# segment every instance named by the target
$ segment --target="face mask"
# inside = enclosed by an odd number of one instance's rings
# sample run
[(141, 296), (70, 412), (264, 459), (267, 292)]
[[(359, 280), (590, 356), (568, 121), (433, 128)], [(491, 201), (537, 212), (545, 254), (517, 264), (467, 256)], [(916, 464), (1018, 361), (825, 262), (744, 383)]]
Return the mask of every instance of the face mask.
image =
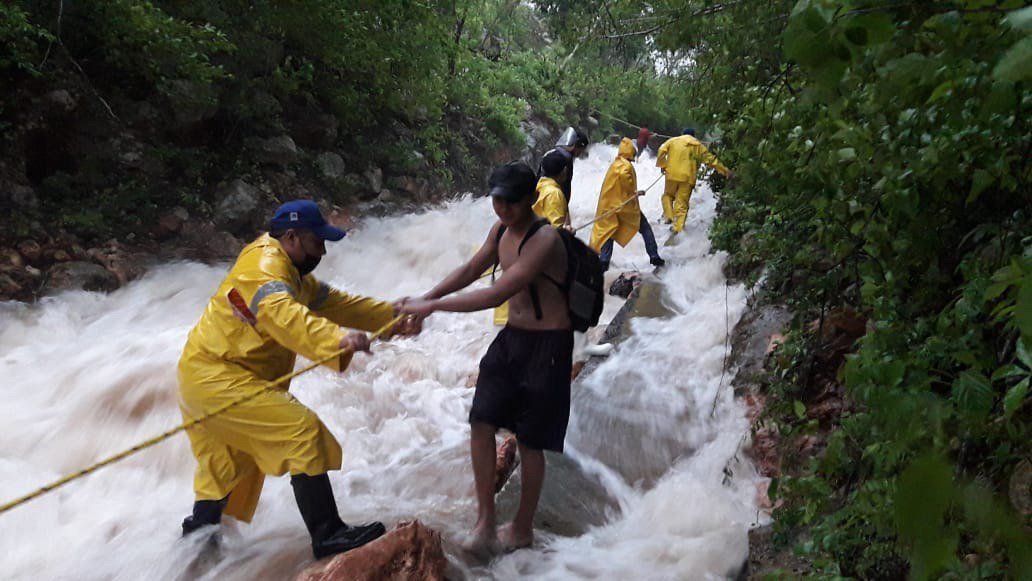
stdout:
[(306, 251), (306, 257), (299, 263), (293, 263), (302, 277), (312, 272), (317, 267), (321, 260), (321, 256), (308, 255)]

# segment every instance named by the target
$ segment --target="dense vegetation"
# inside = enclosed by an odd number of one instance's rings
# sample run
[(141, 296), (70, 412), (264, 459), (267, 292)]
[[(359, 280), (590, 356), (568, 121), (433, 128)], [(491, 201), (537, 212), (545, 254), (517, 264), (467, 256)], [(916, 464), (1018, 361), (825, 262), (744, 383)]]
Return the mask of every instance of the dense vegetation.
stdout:
[[(612, 117), (602, 117), (601, 127), (584, 126), (592, 111), (668, 128), (677, 127), (685, 102), (675, 78), (657, 74), (648, 47), (640, 43), (633, 47), (593, 37), (561, 42), (563, 21), (515, 0), (444, 0), (426, 3), (403, 0), (301, 0), (296, 2), (87, 0), (79, 2), (5, 2), (0, 5), (0, 128), (5, 128), (2, 149), (9, 161), (28, 156), (26, 173), (40, 196), (39, 216), (58, 216), (59, 223), (85, 236), (123, 232), (134, 225), (121, 219), (129, 207), (137, 219), (178, 204), (203, 213), (212, 203), (216, 183), (259, 173), (258, 162), (249, 158), (248, 139), (281, 136), (304, 123), (330, 125), (331, 139), (318, 147), (342, 153), (349, 168), (358, 173), (372, 164), (396, 175), (423, 175), (443, 189), (480, 184), (489, 164), (521, 154), (526, 145), (521, 123), (535, 121), (553, 126), (581, 125), (598, 139), (613, 128)], [(33, 134), (34, 113), (47, 90), (77, 87), (81, 106), (74, 120), (58, 119), (44, 136)], [(160, 168), (153, 172), (111, 171), (121, 160), (104, 158), (104, 136), (125, 133), (146, 143), (135, 166)], [(338, 180), (321, 185), (338, 202), (356, 197), (355, 184)], [(300, 177), (315, 173), (312, 162), (301, 159), (289, 169)], [(16, 225), (23, 233), (27, 218)]]
[(1032, 134), (1028, 113), (1032, 104), (1032, 10), (1019, 0), (958, 0), (931, 2), (786, 0), (769, 2), (691, 3), (714, 9), (690, 26), (671, 26), (659, 34), (662, 43), (695, 48), (696, 78), (688, 90), (726, 134), (724, 158), (738, 171), (739, 181), (722, 197), (723, 213), (712, 234), (718, 246), (735, 253), (736, 266), (762, 278), (772, 300), (788, 301), (798, 315), (791, 341), (780, 350), (780, 367), (770, 387), (783, 436), (821, 431), (822, 427), (802, 413), (814, 387), (809, 377), (822, 344), (806, 323), (845, 305), (857, 309), (867, 320), (867, 332), (839, 375), (852, 404), (809, 469), (777, 484), (785, 505), (776, 512), (777, 525), (787, 538), (808, 525), (800, 547), (825, 574), (870, 578), (927, 577), (948, 573), (968, 578), (1032, 576), (1026, 521), (1007, 506), (1010, 475), (1032, 455), (1029, 396), (1032, 373), (1032, 191), (1029, 186)]
[[(788, 302), (798, 316), (770, 383), (771, 414), (783, 435), (830, 434), (821, 454), (771, 487), (785, 504), (775, 512), (777, 530), (825, 575), (875, 578), (951, 576), (967, 578), (1032, 577), (1027, 518), (1015, 512), (1007, 498), (1012, 474), (1032, 456), (1029, 393), (1032, 376), (1032, 127), (1032, 10), (1021, 0), (653, 0), (544, 0), (531, 5), (513, 0), (212, 2), (88, 0), (72, 3), (0, 2), (0, 125), (8, 158), (19, 154), (17, 124), (38, 94), (71, 78), (91, 87), (91, 105), (117, 129), (133, 103), (146, 102), (184, 118), (206, 119), (202, 132), (172, 131), (145, 151), (168, 169), (150, 181), (89, 165), (32, 176), (41, 199), (37, 211), (85, 234), (119, 231), (127, 206), (136, 217), (174, 204), (204, 210), (215, 182), (256, 171), (242, 148), (247, 137), (279, 135), (303, 111), (329, 112), (340, 126), (332, 144), (354, 168), (373, 162), (391, 170), (432, 173), (445, 180), (483, 176), (489, 151), (517, 152), (524, 146), (521, 125), (537, 113), (556, 124), (581, 123), (589, 110), (603, 113), (595, 139), (624, 118), (668, 132), (688, 123), (724, 134), (717, 151), (738, 177), (721, 195), (722, 214), (712, 233), (717, 246), (733, 252), (733, 266), (764, 289), (768, 300)], [(831, 312), (852, 307), (866, 320), (866, 332), (838, 376), (850, 403), (830, 427), (804, 413), (817, 388), (811, 377), (823, 346), (819, 328)]]

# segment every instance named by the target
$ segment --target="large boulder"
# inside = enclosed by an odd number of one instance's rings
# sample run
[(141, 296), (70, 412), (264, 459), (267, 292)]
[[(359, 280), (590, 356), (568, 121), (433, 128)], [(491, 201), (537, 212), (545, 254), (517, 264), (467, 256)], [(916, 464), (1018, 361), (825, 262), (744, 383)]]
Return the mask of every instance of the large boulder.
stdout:
[(262, 208), (265, 195), (261, 190), (242, 180), (236, 179), (224, 187), (218, 194), (219, 201), (216, 205), (213, 218), (216, 225), (235, 234), (248, 233), (264, 224), (264, 216)]
[(342, 177), (347, 171), (346, 165), (342, 157), (338, 154), (334, 152), (323, 152), (316, 157), (316, 164), (322, 176), (326, 178), (334, 179)]
[(423, 581), (443, 581), (448, 563), (444, 553), (440, 534), (424, 526), (418, 520), (401, 524), (378, 540), (364, 546), (316, 563), (300, 573), (295, 581), (406, 581), (416, 579)]
[(259, 163), (284, 168), (297, 161), (300, 157), (300, 153), (293, 139), (286, 134), (269, 138), (250, 138), (245, 141), (245, 145), (253, 159)]
[(176, 245), (170, 258), (187, 259), (218, 260), (234, 258), (244, 246), (243, 242), (227, 232), (217, 229), (212, 222), (190, 221), (184, 223), (180, 233), (180, 244)]
[(109, 292), (119, 288), (119, 281), (115, 274), (98, 264), (84, 261), (75, 261), (57, 264), (48, 270), (42, 294), (49, 295), (68, 290), (80, 290)]
[(373, 192), (380, 193), (383, 189), (384, 181), (383, 172), (379, 167), (370, 166), (363, 174)]
[(403, 196), (407, 197), (416, 201), (425, 201), (429, 195), (430, 189), (429, 181), (425, 178), (409, 176), (394, 176), (388, 179), (388, 184), (393, 192), (403, 192)]
[(325, 149), (332, 148), (337, 140), (338, 134), (339, 121), (335, 116), (321, 112), (313, 108), (308, 108), (303, 110), (299, 117), (291, 123), (290, 134), (296, 143), (306, 148), (315, 149)]

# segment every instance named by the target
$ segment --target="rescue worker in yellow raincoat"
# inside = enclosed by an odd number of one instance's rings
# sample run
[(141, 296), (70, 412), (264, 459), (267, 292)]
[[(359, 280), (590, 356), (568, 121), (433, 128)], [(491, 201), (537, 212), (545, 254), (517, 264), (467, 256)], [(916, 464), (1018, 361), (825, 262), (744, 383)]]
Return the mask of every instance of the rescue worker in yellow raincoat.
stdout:
[[(349, 527), (340, 520), (327, 471), (340, 469), (343, 452), (334, 436), (314, 413), (293, 397), (285, 384), (263, 391), (268, 383), (292, 371), (297, 353), (313, 361), (325, 358), (342, 349), (369, 351), (369, 338), (362, 332), (345, 333), (339, 325), (372, 332), (393, 320), (396, 308), (392, 303), (343, 293), (319, 281), (310, 274), (325, 253), (325, 240), (338, 241), (346, 234), (326, 222), (314, 201), (298, 200), (282, 204), (270, 222), (270, 231), (245, 247), (189, 335), (178, 366), (180, 408), (185, 420), (191, 420), (250, 394), (257, 395), (186, 430), (197, 465), (194, 479), (195, 501), (192, 513), (182, 524), (184, 536), (206, 525), (219, 524), (223, 512), (248, 523), (253, 518), (265, 476), (289, 473), (296, 501), (311, 538), (316, 559), (361, 546), (386, 532), (381, 522)], [(348, 353), (325, 364), (335, 371), (344, 371), (352, 357)], [(405, 333), (416, 332), (418, 323), (408, 321), (394, 330)], [(234, 288), (242, 299), (235, 308), (227, 297)]]
[(570, 220), (568, 202), (560, 184), (564, 183), (569, 172), (567, 161), (560, 153), (553, 151), (545, 155), (541, 162), (541, 176), (537, 182), (536, 191), (537, 198), (532, 208), (537, 216), (547, 219), (552, 226), (556, 228), (570, 227)]
[(641, 233), (652, 265), (661, 266), (666, 262), (659, 256), (658, 247), (651, 226), (640, 210), (637, 198), (645, 193), (637, 189), (636, 173), (632, 163), (636, 153), (633, 142), (625, 136), (619, 145), (617, 157), (611, 165), (604, 179), (596, 212), (596, 220), (593, 227), (590, 245), (599, 254), (603, 269), (607, 270), (612, 256), (614, 240), (625, 247), (633, 238), (636, 233)]
[(683, 230), (687, 217), (691, 195), (696, 183), (699, 166), (703, 163), (729, 178), (733, 173), (727, 168), (697, 139), (693, 128), (683, 128), (681, 136), (669, 139), (658, 150), (656, 166), (661, 168), (666, 177), (664, 192), (662, 198), (664, 217), (667, 222), (672, 224), (671, 231), (676, 235)]

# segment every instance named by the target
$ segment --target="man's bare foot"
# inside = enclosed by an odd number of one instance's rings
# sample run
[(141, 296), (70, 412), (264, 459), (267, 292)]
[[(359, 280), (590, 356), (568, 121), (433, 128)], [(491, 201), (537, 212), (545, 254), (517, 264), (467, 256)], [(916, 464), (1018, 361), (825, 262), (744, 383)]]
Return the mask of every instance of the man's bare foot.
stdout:
[(478, 522), (471, 534), (468, 540), (463, 546), (466, 551), (480, 558), (487, 558), (498, 551), (498, 539), (495, 526)]
[(509, 552), (528, 547), (533, 544), (534, 537), (532, 529), (525, 532), (521, 531), (517, 531), (513, 524), (510, 523), (501, 527), (498, 531), (498, 539), (503, 550)]

